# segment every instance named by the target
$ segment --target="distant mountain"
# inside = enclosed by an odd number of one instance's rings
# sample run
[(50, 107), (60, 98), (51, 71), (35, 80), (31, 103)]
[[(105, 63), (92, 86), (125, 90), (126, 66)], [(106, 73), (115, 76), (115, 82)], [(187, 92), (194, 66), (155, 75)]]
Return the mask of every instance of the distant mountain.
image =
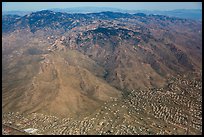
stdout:
[(116, 8), (102, 7), (76, 7), (74, 8), (70, 8), (60, 9), (58, 8), (54, 9), (50, 9), (50, 10), (58, 12), (62, 12), (73, 13), (94, 13), (108, 11), (121, 12), (125, 12), (126, 10)]
[[(139, 13), (152, 14), (163, 15), (173, 17), (177, 17), (187, 19), (199, 20), (200, 22), (202, 19), (202, 10), (200, 9), (181, 9), (165, 11), (153, 10), (128, 10), (116, 8), (102, 7), (77, 7), (73, 8), (58, 9), (60, 8), (51, 9), (49, 10), (57, 12), (75, 13), (84, 13), (82, 14), (89, 13), (96, 13), (108, 11), (115, 12), (127, 13), (132, 14)], [(32, 11), (3, 11), (3, 15), (16, 15), (23, 16), (27, 14), (32, 13)]]
[(178, 10), (164, 11), (150, 11), (146, 10), (138, 11), (136, 12), (141, 12), (147, 14), (152, 14), (163, 15), (172, 17), (176, 17), (188, 19), (198, 20), (201, 21), (202, 19), (202, 10), (200, 9), (176, 9)]
[(5, 15), (14, 15), (23, 16), (28, 14), (32, 12), (33, 11), (2, 11), (2, 14)]
[(164, 15), (172, 17), (176, 17), (189, 19), (200, 20), (202, 19), (202, 10), (200, 9), (181, 9), (165, 11), (153, 10), (154, 11), (148, 10), (127, 10), (115, 8), (101, 7), (79, 7), (77, 8), (58, 9), (53, 9), (51, 10), (59, 12), (76, 13), (93, 13), (107, 11), (117, 12), (130, 13), (130, 14), (137, 13), (153, 14)]

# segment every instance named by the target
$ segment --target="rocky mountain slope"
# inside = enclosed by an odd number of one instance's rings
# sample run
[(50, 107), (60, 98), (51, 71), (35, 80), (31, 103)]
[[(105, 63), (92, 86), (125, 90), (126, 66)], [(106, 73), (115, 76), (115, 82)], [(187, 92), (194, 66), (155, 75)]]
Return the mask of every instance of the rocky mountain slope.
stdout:
[(116, 98), (121, 98), (123, 93), (128, 93), (133, 90), (140, 89), (159, 88), (168, 85), (167, 80), (170, 76), (175, 76), (178, 74), (184, 74), (188, 72), (199, 72), (202, 67), (202, 31), (201, 22), (157, 15), (146, 15), (141, 13), (133, 14), (109, 12), (82, 14), (72, 14), (56, 12), (46, 10), (29, 14), (22, 17), (16, 16), (3, 16), (2, 21), (2, 38), (3, 62), (2, 69), (3, 111), (37, 112), (62, 116), (79, 114), (80, 115), (84, 112), (90, 113), (106, 101), (110, 101)]

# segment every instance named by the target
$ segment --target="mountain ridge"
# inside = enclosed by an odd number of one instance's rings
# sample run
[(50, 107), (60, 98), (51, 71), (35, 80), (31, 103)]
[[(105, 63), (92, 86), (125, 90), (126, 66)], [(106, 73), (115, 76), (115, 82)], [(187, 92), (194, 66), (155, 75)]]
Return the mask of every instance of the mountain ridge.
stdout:
[[(164, 15), (172, 17), (176, 17), (190, 19), (202, 21), (202, 10), (200, 9), (184, 9), (166, 10), (167, 11), (161, 10), (127, 10), (114, 8), (102, 7), (76, 7), (78, 8), (58, 9), (47, 9), (57, 12), (75, 13), (92, 13), (108, 11), (115, 12), (129, 13), (131, 14), (140, 13), (151, 14)], [(37, 11), (3, 11), (3, 15), (14, 14), (18, 15), (23, 16), (30, 13), (35, 12)]]
[[(157, 15), (148, 15), (139, 13), (135, 14), (112, 12), (106, 12), (82, 14), (71, 14), (46, 10), (32, 13), (19, 18), (19, 16), (3, 16), (2, 20), (3, 30), (3, 34), (2, 38), (3, 44), (2, 48), (3, 52), (3, 93), (3, 108), (6, 112), (13, 108), (20, 110), (22, 112), (33, 112), (37, 111), (49, 114), (52, 113), (62, 116), (84, 112), (90, 112), (98, 107), (103, 103), (107, 101), (111, 101), (113, 98), (120, 99), (122, 94), (126, 94), (131, 91), (138, 89), (160, 88), (167, 85), (167, 79), (172, 76), (189, 72), (199, 71), (202, 67), (200, 63), (202, 60), (202, 31), (201, 22), (197, 21)], [(55, 107), (58, 105), (62, 106), (63, 109)], [(12, 97), (16, 99), (10, 101)], [(48, 96), (43, 95), (50, 93)], [(27, 107), (23, 106), (28, 103)]]

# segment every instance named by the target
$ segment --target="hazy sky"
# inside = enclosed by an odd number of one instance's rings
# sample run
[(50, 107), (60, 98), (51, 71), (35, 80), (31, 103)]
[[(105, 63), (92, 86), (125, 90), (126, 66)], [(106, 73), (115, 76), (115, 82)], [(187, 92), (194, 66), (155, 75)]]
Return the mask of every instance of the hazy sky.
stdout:
[(164, 10), (183, 9), (202, 9), (202, 3), (200, 2), (3, 2), (2, 5), (2, 10), (5, 11), (19, 10), (26, 11), (33, 11), (46, 9), (57, 8), (64, 8), (83, 7), (108, 7), (124, 9), (133, 10)]

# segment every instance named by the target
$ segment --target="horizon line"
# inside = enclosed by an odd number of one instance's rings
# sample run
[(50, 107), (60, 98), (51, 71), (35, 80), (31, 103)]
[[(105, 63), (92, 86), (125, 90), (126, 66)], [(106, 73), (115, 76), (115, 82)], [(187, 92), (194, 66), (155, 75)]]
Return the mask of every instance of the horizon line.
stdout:
[(199, 8), (193, 8), (191, 9), (187, 8), (183, 8), (168, 10), (161, 10), (157, 9), (159, 10), (155, 10), (141, 9), (136, 10), (138, 9), (134, 10), (135, 9), (126, 9), (111, 7), (104, 7), (90, 6), (83, 6), (85, 7), (81, 6), (83, 7), (77, 7), (63, 8), (50, 8), (46, 9), (34, 10), (3, 10), (2, 8), (2, 12), (7, 12), (14, 11), (12, 12), (18, 11), (22, 11), (27, 12), (31, 11), (29, 12), (34, 11), (39, 11), (46, 10), (61, 9), (68, 9), (83, 8), (88, 8), (86, 7), (93, 8), (105, 8), (109, 9), (107, 8), (120, 10), (127, 11), (167, 11), (182, 10), (202, 10), (202, 7), (201, 9)]

